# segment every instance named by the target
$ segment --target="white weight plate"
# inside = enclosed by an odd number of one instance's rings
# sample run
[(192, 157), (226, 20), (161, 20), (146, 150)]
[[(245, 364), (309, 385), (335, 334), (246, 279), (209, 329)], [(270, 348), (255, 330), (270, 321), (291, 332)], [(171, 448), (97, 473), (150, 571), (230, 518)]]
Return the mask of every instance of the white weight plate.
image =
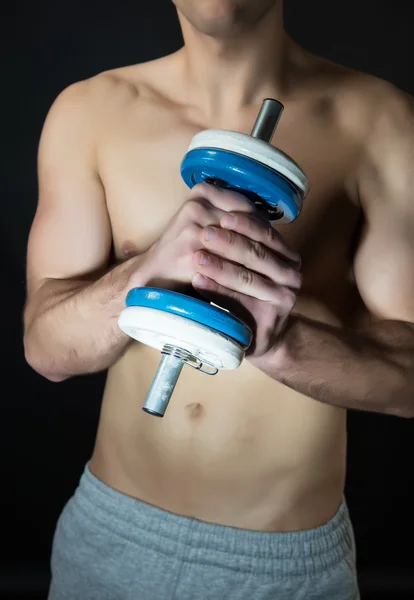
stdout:
[(231, 370), (237, 368), (244, 358), (244, 350), (238, 343), (212, 330), (205, 326), (180, 316), (147, 307), (132, 306), (124, 309), (121, 313), (118, 322), (120, 329), (129, 336), (138, 341), (161, 351), (166, 343), (187, 350), (201, 361), (208, 363), (219, 369)]
[(225, 150), (239, 154), (250, 158), (278, 172), (296, 186), (302, 193), (305, 198), (309, 189), (309, 183), (305, 173), (294, 160), (282, 151), (274, 147), (270, 144), (264, 141), (242, 133), (229, 130), (209, 129), (197, 133), (193, 138), (187, 151), (203, 148), (212, 148)]

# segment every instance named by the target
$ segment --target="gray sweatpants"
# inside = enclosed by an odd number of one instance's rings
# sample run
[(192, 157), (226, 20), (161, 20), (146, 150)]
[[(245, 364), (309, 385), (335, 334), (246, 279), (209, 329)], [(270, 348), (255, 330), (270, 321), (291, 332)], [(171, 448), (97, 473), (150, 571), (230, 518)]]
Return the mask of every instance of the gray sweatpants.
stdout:
[(54, 537), (51, 563), (52, 577), (48, 600), (328, 600), (357, 600), (359, 596), (356, 576), (354, 536), (345, 500), (334, 517), (325, 525), (306, 531), (282, 533), (259, 532), (215, 525), (176, 515), (136, 500), (112, 489), (96, 478), (86, 467), (74, 496), (67, 503), (59, 519)]

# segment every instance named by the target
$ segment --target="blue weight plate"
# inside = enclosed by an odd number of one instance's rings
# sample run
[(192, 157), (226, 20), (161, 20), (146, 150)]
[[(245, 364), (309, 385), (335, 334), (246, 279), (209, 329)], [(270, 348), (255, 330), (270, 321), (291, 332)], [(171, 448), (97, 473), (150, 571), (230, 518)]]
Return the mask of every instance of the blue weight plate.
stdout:
[(302, 196), (297, 188), (278, 172), (248, 157), (230, 151), (211, 148), (200, 148), (188, 152), (181, 163), (181, 176), (190, 189), (195, 185), (206, 181), (219, 180), (226, 182), (229, 188), (242, 192), (255, 194), (271, 206), (283, 211), (284, 215), (292, 222), (299, 216), (302, 204)]
[(206, 302), (176, 292), (148, 287), (132, 288), (127, 295), (126, 302), (126, 307), (137, 306), (147, 307), (177, 315), (188, 319), (208, 327), (233, 339), (246, 348), (250, 345), (252, 338), (252, 330), (236, 317), (217, 307), (213, 306)]

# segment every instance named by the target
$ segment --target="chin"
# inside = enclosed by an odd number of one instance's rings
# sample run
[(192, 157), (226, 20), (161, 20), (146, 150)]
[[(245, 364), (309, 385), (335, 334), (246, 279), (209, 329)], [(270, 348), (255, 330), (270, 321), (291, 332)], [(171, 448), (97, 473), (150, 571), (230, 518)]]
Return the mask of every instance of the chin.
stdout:
[(199, 32), (212, 37), (231, 37), (246, 30), (253, 28), (266, 14), (271, 8), (278, 4), (278, 0), (173, 0), (181, 18), (185, 19)]

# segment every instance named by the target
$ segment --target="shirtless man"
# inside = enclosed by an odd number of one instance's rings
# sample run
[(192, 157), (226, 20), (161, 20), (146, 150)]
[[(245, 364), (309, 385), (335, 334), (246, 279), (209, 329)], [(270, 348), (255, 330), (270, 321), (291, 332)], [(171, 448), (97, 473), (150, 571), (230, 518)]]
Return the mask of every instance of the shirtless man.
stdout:
[[(288, 37), (283, 28), (281, 0), (175, 0), (186, 45), (179, 52), (151, 62), (105, 72), (66, 88), (53, 104), (45, 122), (39, 149), (39, 202), (28, 245), (27, 300), (24, 337), (27, 361), (38, 372), (53, 382), (109, 368), (94, 452), (75, 492), (60, 517), (54, 539), (50, 599), (222, 600), (311, 599), (348, 600), (358, 598), (353, 532), (344, 498), (347, 408), (410, 417), (414, 415), (414, 249), (413, 100), (387, 82), (337, 66), (308, 53)], [(240, 368), (210, 377), (185, 367), (163, 420), (140, 410), (160, 359), (159, 352), (131, 340), (118, 329), (117, 321), (131, 287), (157, 285), (189, 293), (193, 289), (235, 311), (249, 309), (255, 331), (252, 347)], [(311, 189), (297, 221), (270, 229), (243, 196), (201, 184), (190, 192), (181, 179), (179, 165), (195, 132), (208, 128), (225, 128), (249, 133), (265, 97), (276, 98), (286, 106), (273, 143), (297, 161), (309, 177)], [(199, 264), (202, 256), (211, 258), (209, 264)]]

